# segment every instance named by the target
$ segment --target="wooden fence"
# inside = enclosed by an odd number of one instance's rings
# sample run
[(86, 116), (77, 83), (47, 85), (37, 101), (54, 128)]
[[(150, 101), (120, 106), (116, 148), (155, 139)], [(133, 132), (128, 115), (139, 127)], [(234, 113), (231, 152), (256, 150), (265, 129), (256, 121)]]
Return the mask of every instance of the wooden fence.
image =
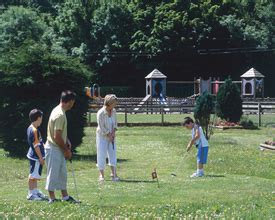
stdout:
[[(124, 124), (127, 125), (129, 124), (128, 119), (129, 114), (161, 114), (161, 118), (160, 122), (163, 126), (165, 123), (164, 118), (166, 114), (176, 114), (191, 113), (194, 111), (195, 99), (189, 99), (181, 98), (183, 99), (175, 98), (169, 98), (164, 102), (160, 102), (162, 101), (156, 99), (143, 102), (142, 98), (120, 98), (117, 106), (116, 107), (116, 111), (121, 114), (122, 112), (124, 115)], [(243, 113), (246, 115), (253, 114), (257, 115), (258, 119), (258, 125), (261, 127), (262, 115), (266, 113), (270, 114), (271, 113), (275, 113), (275, 102), (273, 99), (272, 101), (268, 100), (251, 101), (243, 100)], [(88, 124), (92, 126), (91, 119), (91, 114), (95, 114), (103, 105), (103, 99), (95, 101), (90, 102), (89, 114), (88, 119)]]

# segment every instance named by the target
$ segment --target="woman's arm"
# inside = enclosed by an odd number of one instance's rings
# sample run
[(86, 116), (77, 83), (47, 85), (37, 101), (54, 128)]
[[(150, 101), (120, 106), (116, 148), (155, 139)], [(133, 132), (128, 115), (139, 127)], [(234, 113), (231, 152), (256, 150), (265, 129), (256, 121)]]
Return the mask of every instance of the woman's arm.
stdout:
[(101, 132), (103, 135), (108, 135), (109, 132), (108, 127), (106, 124), (106, 119), (104, 114), (102, 111), (98, 113), (97, 116), (97, 122)]

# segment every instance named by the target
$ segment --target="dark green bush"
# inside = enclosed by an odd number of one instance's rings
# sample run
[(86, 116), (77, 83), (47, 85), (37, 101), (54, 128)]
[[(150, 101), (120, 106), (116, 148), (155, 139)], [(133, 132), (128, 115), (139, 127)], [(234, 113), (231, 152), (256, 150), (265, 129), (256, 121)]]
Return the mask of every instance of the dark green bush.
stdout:
[(242, 100), (241, 98), (239, 89), (236, 84), (233, 83), (230, 77), (229, 78), (225, 80), (225, 82), (220, 88), (217, 95), (217, 107), (216, 105), (217, 116), (227, 121), (232, 122), (239, 122), (242, 115)]
[(71, 89), (77, 93), (77, 98), (75, 106), (72, 110), (67, 113), (68, 123), (68, 134), (74, 147), (80, 144), (84, 133), (84, 126), (86, 122), (85, 114), (88, 108), (87, 99), (83, 92), (83, 88), (87, 85), (91, 72), (82, 64), (76, 59), (63, 55), (57, 55), (50, 53), (46, 47), (31, 41), (24, 43), (21, 47), (14, 49), (0, 57), (0, 104), (1, 108), (0, 115), (0, 128), (1, 146), (12, 156), (25, 156), (28, 146), (26, 140), (26, 129), (30, 123), (28, 117), (29, 111), (34, 108), (40, 108), (44, 113), (43, 122), (41, 126), (41, 130), (44, 142), (46, 138), (46, 129), (49, 116), (53, 107), (58, 105), (61, 91)]
[(196, 100), (194, 111), (194, 117), (196, 120), (201, 126), (204, 132), (207, 139), (209, 139), (211, 134), (209, 126), (210, 122), (210, 117), (215, 105), (214, 102), (214, 97), (210, 94), (208, 92), (204, 92), (203, 94), (199, 96)]
[(257, 129), (257, 126), (253, 123), (254, 122), (246, 117), (242, 117), (240, 121), (240, 124), (243, 128), (248, 129)]

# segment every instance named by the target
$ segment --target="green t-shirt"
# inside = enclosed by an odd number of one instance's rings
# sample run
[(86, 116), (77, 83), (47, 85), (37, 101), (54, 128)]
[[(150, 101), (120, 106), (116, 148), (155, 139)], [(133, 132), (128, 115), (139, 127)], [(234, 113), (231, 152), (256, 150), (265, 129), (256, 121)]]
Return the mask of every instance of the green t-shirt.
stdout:
[(66, 115), (64, 110), (62, 108), (60, 103), (59, 105), (55, 107), (52, 111), (48, 122), (47, 135), (47, 140), (51, 143), (57, 146), (58, 146), (54, 140), (54, 132), (57, 130), (61, 130), (62, 132), (62, 137), (65, 143), (66, 143), (67, 137), (67, 120)]

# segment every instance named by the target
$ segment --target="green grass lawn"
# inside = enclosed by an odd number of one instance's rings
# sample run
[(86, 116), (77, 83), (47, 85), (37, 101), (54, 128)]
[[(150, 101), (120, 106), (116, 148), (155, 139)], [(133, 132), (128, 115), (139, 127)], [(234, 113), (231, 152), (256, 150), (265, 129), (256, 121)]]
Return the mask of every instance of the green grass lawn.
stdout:
[[(13, 159), (5, 156), (4, 152), (0, 150), (0, 167), (1, 171), (0, 182), (0, 218), (23, 219), (63, 219), (67, 218), (78, 219), (91, 219), (95, 218), (108, 219), (160, 219), (233, 219), (275, 219), (275, 152), (265, 151), (260, 151), (258, 146), (262, 142), (271, 138), (269, 128), (264, 128), (257, 130), (216, 130), (210, 141), (209, 158), (205, 171), (206, 176), (198, 179), (190, 179), (189, 175), (196, 169), (196, 151), (195, 147), (183, 160), (185, 149), (190, 137), (190, 131), (176, 125), (175, 127), (121, 127), (117, 133), (118, 159), (118, 174), (123, 181), (116, 183), (108, 180), (110, 172), (108, 168), (106, 172), (107, 181), (102, 185), (98, 184), (98, 172), (96, 166), (95, 127), (86, 128), (86, 135), (73, 161), (79, 196), (82, 203), (78, 205), (59, 203), (49, 205), (45, 202), (31, 202), (26, 200), (27, 189), (28, 161), (24, 159)], [(68, 185), (69, 192), (75, 197), (74, 183), (71, 170), (71, 164), (68, 163), (69, 174)], [(152, 180), (151, 175), (153, 168), (157, 169), (159, 180), (159, 189), (157, 182)], [(44, 179), (39, 184), (44, 193), (45, 179), (45, 167), (43, 174)], [(176, 173), (176, 177), (171, 176), (172, 171)]]

